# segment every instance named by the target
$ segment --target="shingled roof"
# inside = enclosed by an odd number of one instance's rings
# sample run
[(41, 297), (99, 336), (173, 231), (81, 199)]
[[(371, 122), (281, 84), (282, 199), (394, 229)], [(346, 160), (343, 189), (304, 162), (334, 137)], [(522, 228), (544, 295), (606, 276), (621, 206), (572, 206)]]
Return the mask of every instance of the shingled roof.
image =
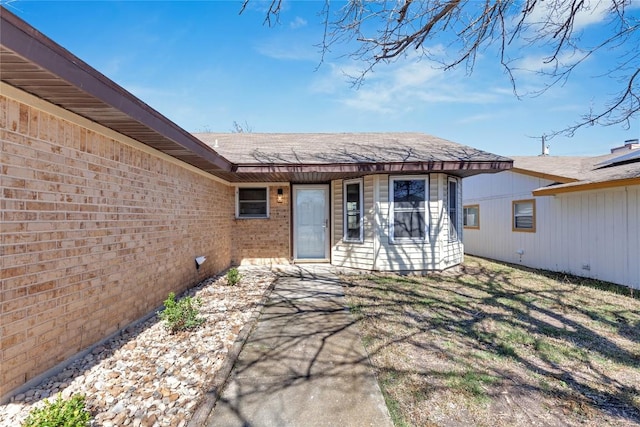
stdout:
[(512, 171), (547, 179), (557, 182), (552, 185), (534, 190), (533, 194), (539, 196), (601, 188), (605, 188), (640, 184), (640, 158), (616, 161), (625, 154), (620, 152), (611, 154), (590, 157), (544, 156), (513, 156), (514, 163)]
[[(456, 176), (468, 176), (484, 172), (496, 172), (510, 168), (511, 159), (422, 133), (211, 133), (199, 133), (194, 135), (234, 164), (234, 172), (240, 180), (255, 180), (260, 178), (256, 174), (265, 174), (274, 180), (305, 182), (311, 179), (318, 181), (355, 176), (371, 173), (406, 173), (442, 171)], [(311, 172), (315, 176), (304, 176), (303, 172)]]

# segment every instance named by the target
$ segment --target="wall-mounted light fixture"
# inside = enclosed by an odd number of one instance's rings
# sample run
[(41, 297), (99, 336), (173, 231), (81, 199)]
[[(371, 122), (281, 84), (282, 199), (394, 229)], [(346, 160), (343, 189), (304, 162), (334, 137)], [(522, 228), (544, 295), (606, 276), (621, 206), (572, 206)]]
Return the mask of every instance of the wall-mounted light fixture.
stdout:
[(199, 256), (195, 258), (196, 269), (198, 270), (202, 264), (206, 261), (206, 257), (204, 256)]
[(277, 191), (277, 202), (279, 203), (283, 203), (284, 199), (284, 193), (282, 188), (278, 188)]

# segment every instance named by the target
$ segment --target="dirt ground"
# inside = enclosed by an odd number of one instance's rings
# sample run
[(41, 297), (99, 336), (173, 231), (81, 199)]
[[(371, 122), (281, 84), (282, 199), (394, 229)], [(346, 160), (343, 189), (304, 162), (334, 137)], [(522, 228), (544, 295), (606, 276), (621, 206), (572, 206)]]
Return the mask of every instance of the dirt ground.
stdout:
[(343, 276), (350, 309), (357, 317), (364, 343), (369, 353), (395, 424), (403, 426), (640, 426), (640, 299), (594, 288), (606, 284), (563, 275), (527, 270), (468, 256), (460, 272), (421, 277), (391, 275)]

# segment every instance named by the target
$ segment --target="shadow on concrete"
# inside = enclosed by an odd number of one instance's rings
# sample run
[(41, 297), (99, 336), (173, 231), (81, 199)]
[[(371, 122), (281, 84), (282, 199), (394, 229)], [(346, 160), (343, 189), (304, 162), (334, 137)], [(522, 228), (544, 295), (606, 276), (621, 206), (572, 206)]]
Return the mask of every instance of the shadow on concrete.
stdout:
[(360, 338), (356, 320), (346, 308), (342, 285), (339, 279), (324, 266), (295, 266), (282, 271), (274, 289), (255, 327), (240, 353), (228, 382), (205, 425), (212, 426), (392, 426), (384, 401)]

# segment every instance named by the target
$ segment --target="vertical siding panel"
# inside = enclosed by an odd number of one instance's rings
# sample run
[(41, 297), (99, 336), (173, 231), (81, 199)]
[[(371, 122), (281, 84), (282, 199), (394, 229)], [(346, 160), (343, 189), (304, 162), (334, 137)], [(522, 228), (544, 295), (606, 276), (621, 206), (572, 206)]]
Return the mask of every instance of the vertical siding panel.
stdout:
[(564, 269), (565, 272), (576, 273), (580, 267), (578, 267), (580, 260), (580, 254), (579, 252), (581, 244), (579, 241), (581, 233), (578, 223), (581, 209), (579, 202), (581, 202), (574, 197), (569, 197), (567, 200), (567, 208), (564, 214), (565, 219), (564, 220), (568, 226), (568, 230), (567, 241), (569, 242), (568, 255), (568, 264)]
[(638, 254), (640, 254), (640, 186), (634, 187), (627, 187), (627, 213), (628, 235), (627, 266), (627, 274), (625, 278), (625, 282), (636, 289), (640, 289), (640, 260)]
[(624, 190), (617, 189), (610, 194), (611, 204), (608, 206), (612, 217), (612, 234), (607, 236), (613, 249), (614, 263), (614, 282), (624, 282), (624, 273), (626, 264), (625, 260), (626, 248), (622, 243), (627, 240), (626, 199)]
[(561, 223), (558, 219), (557, 213), (559, 212), (559, 207), (560, 201), (555, 198), (548, 198), (548, 211), (545, 220), (550, 223), (549, 232), (547, 239), (547, 247), (549, 248), (545, 264), (549, 266), (553, 265), (554, 261), (559, 254), (559, 237), (561, 229)]
[[(583, 196), (588, 200), (586, 209), (587, 209), (589, 213), (588, 232), (590, 236), (588, 252), (588, 261), (592, 270), (597, 266), (593, 263), (597, 262), (598, 254), (601, 250), (596, 243), (596, 232), (598, 225), (599, 218), (597, 214), (598, 198), (598, 194), (594, 193)], [(588, 272), (589, 277), (593, 277), (594, 273), (593, 274), (590, 269)]]
[(595, 240), (594, 244), (598, 246), (602, 252), (600, 257), (594, 257), (593, 263), (591, 267), (594, 277), (600, 278), (598, 274), (609, 261), (608, 248), (605, 241), (604, 243), (601, 237), (606, 235), (607, 230), (605, 202), (605, 195), (601, 193), (596, 193), (596, 208), (595, 212), (597, 217), (596, 226), (592, 233), (595, 233)]

